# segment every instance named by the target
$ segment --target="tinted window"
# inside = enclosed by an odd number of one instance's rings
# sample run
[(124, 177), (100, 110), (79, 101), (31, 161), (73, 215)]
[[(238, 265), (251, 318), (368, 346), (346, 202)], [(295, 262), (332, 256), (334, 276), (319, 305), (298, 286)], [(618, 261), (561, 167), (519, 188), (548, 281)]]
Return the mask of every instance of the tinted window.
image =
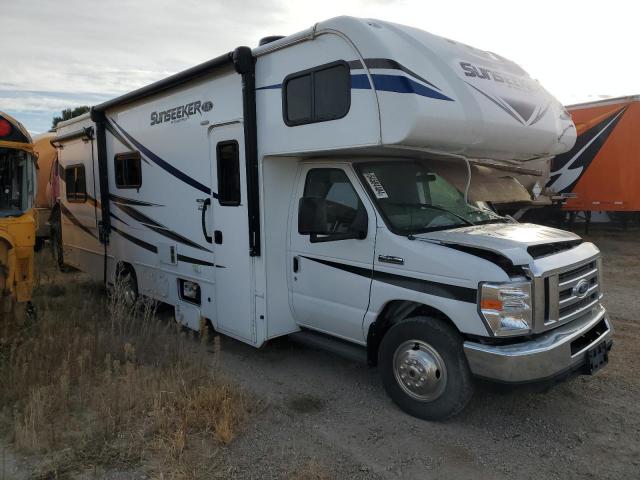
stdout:
[(311, 121), (312, 107), (311, 82), (311, 74), (291, 79), (286, 84), (287, 117), (290, 123), (305, 123)]
[(141, 159), (139, 152), (126, 152), (124, 153), (116, 154), (114, 158), (114, 165), (116, 188), (139, 188), (142, 182)]
[(86, 187), (86, 178), (84, 165), (76, 165), (65, 168), (65, 174), (66, 196), (68, 201), (73, 202), (85, 202), (87, 198)]
[(351, 92), (349, 66), (343, 62), (338, 62), (291, 75), (285, 79), (283, 93), (285, 124), (292, 126), (342, 118), (348, 113), (350, 106), (350, 96)]
[(336, 66), (322, 70), (317, 71), (314, 75), (314, 117), (317, 121), (334, 119), (344, 117), (348, 111), (350, 102), (350, 78), (348, 67), (344, 65), (336, 65)]
[(217, 162), (218, 184), (218, 200), (220, 205), (225, 206), (236, 206), (240, 205), (241, 197), (239, 155), (239, 149), (237, 141), (225, 141), (217, 144)]
[(305, 184), (304, 197), (312, 197), (326, 200), (326, 231), (334, 234), (343, 233), (359, 230), (366, 230), (367, 216), (365, 208), (344, 171), (339, 169), (313, 169), (308, 172)]

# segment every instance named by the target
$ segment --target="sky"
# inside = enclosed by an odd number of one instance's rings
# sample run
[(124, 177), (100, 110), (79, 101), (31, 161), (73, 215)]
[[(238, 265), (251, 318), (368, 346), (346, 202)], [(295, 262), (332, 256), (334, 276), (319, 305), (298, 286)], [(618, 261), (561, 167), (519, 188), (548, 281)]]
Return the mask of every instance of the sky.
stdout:
[(518, 63), (563, 103), (569, 104), (612, 96), (640, 94), (639, 24), (640, 1), (540, 0), (526, 2), (489, 0), (449, 0), (437, 2), (426, 0), (323, 0), (319, 2), (271, 0), (101, 0), (0, 0), (0, 30), (4, 45), (0, 51), (0, 109), (16, 117), (34, 134), (49, 130), (53, 116), (63, 108), (95, 104), (155, 81), (231, 50), (240, 45), (255, 46), (263, 36), (292, 34), (331, 17), (347, 15), (385, 20), (412, 26), (502, 55)]

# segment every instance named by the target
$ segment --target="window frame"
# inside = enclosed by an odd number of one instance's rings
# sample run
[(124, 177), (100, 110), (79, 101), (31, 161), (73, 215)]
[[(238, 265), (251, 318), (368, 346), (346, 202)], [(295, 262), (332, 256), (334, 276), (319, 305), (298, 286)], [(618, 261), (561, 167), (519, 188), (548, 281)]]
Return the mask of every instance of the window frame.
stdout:
[[(142, 185), (142, 160), (141, 155), (139, 151), (128, 151), (124, 152), (118, 153), (114, 155), (114, 182), (117, 189), (134, 189), (139, 190)], [(138, 185), (130, 184), (124, 184), (120, 185), (118, 184), (117, 175), (118, 161), (124, 161), (128, 162), (130, 160), (138, 160), (140, 167), (140, 181)]]
[[(351, 105), (351, 84), (350, 65), (344, 60), (339, 60), (313, 67), (308, 69), (292, 73), (286, 76), (282, 83), (282, 114), (284, 122), (288, 127), (292, 127), (297, 126), (336, 120), (343, 118), (349, 113)], [(338, 115), (328, 117), (318, 118), (315, 115), (315, 73), (335, 67), (336, 66), (345, 66), (347, 78), (347, 104), (344, 112)], [(291, 121), (288, 116), (287, 87), (288, 82), (293, 79), (302, 77), (310, 74), (311, 86), (311, 116), (309, 120)]]
[[(86, 203), (88, 199), (86, 169), (83, 163), (70, 165), (64, 168), (65, 197), (68, 203)], [(80, 198), (75, 190), (70, 198), (69, 194), (67, 176), (69, 171), (78, 169), (82, 169), (84, 176), (84, 193)], [(74, 189), (76, 188), (77, 178), (77, 174), (74, 177)]]
[[(217, 143), (216, 146), (216, 159), (218, 199), (217, 197), (219, 206), (240, 206), (242, 199), (242, 183), (240, 163), (240, 150), (238, 140), (225, 140)], [(237, 193), (238, 195), (237, 201), (235, 200), (231, 201), (222, 199), (220, 185), (221, 187), (221, 180), (222, 164), (220, 161), (220, 152), (222, 147), (228, 146), (229, 145), (235, 146), (235, 158), (237, 167), (238, 177)]]

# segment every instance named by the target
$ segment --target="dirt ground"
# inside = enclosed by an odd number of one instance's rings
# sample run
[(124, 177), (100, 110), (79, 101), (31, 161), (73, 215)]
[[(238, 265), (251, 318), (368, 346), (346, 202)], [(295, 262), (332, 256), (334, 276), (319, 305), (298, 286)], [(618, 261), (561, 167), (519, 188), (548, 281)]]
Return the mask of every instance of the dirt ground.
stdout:
[[(243, 433), (221, 451), (228, 466), (223, 477), (254, 479), (302, 478), (315, 479), (345, 478), (488, 479), (605, 479), (640, 478), (640, 336), (639, 318), (640, 308), (640, 230), (624, 232), (613, 229), (605, 231), (594, 229), (587, 239), (595, 242), (604, 253), (606, 303), (615, 331), (609, 366), (592, 377), (582, 376), (544, 393), (521, 391), (499, 392), (487, 385), (478, 385), (473, 400), (461, 415), (446, 422), (427, 422), (410, 417), (398, 409), (384, 392), (376, 369), (343, 360), (330, 354), (296, 345), (285, 339), (272, 342), (260, 350), (223, 337), (221, 364), (231, 378), (261, 401), (263, 406)], [(138, 477), (118, 472), (109, 472), (104, 478), (114, 479)], [(9, 465), (14, 461), (5, 449), (0, 462)]]
[(592, 377), (582, 376), (544, 393), (517, 391), (503, 394), (480, 384), (469, 407), (458, 417), (443, 423), (426, 422), (410, 417), (399, 410), (384, 393), (376, 370), (342, 360), (330, 354), (279, 341), (257, 350), (227, 338), (223, 345), (225, 367), (242, 386), (268, 401), (267, 411), (245, 435), (227, 449), (234, 476), (246, 478), (281, 478), (290, 465), (313, 465), (312, 470), (331, 478), (499, 479), (503, 478), (568, 479), (640, 478), (640, 278), (640, 232), (597, 231), (585, 238), (596, 243), (604, 253), (606, 302), (615, 330), (614, 343), (609, 366)]

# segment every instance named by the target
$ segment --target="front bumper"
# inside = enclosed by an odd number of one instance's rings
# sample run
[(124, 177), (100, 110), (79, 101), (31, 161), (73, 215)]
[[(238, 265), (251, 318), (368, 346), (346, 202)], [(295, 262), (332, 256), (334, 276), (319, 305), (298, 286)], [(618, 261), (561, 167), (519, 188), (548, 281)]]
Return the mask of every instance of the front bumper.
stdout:
[(464, 349), (472, 374), (491, 380), (509, 383), (520, 383), (535, 382), (550, 379), (565, 372), (577, 369), (587, 362), (587, 350), (597, 344), (604, 341), (610, 349), (613, 331), (610, 321), (606, 318), (605, 308), (598, 304), (591, 313), (527, 341), (506, 345), (489, 345), (468, 341), (464, 342)]

